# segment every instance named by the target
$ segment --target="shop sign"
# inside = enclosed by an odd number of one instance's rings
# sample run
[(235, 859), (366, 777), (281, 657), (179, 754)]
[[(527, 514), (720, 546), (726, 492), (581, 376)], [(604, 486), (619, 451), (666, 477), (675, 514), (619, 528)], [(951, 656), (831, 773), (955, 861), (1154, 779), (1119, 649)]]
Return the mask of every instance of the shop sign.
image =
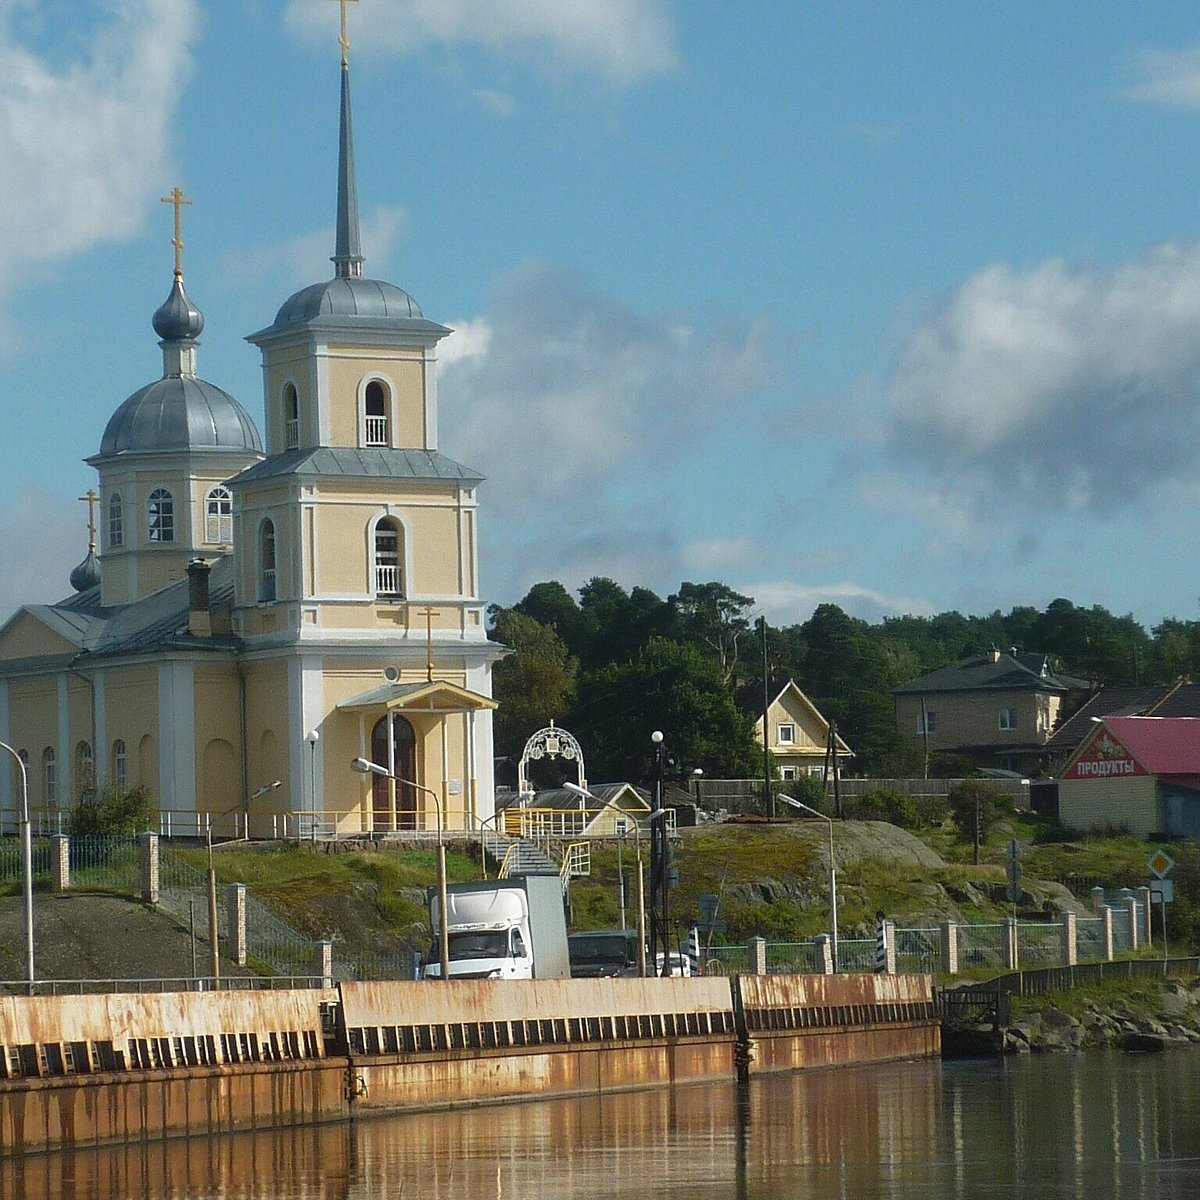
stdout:
[(1106, 729), (1101, 729), (1083, 752), (1062, 778), (1070, 780), (1088, 780), (1142, 776), (1149, 774), (1119, 741)]

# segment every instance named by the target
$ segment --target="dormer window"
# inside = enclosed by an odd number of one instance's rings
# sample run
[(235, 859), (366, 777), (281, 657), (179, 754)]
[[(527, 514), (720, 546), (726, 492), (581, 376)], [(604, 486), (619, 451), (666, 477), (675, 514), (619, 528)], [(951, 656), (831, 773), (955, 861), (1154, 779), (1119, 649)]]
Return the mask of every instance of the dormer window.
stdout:
[(297, 449), (299, 444), (299, 405), (297, 391), (293, 384), (289, 383), (285, 385), (283, 396), (283, 404), (285, 443), (285, 449)]
[(168, 543), (175, 541), (173, 501), (172, 493), (163, 488), (156, 488), (149, 495), (147, 510), (148, 520), (148, 538), (149, 542)]
[(389, 445), (387, 408), (388, 406), (388, 393), (383, 384), (377, 380), (372, 380), (367, 385), (365, 391), (365, 446), (385, 446)]
[(121, 547), (123, 543), (123, 512), (122, 499), (120, 493), (113, 493), (109, 501), (108, 544), (110, 549)]
[(210, 544), (228, 544), (232, 542), (232, 496), (229, 490), (223, 486), (216, 486), (209, 491), (206, 498), (205, 533), (205, 543)]
[(375, 591), (379, 598), (402, 598), (404, 593), (402, 550), (403, 543), (401, 526), (395, 518), (385, 517), (377, 524), (375, 532)]

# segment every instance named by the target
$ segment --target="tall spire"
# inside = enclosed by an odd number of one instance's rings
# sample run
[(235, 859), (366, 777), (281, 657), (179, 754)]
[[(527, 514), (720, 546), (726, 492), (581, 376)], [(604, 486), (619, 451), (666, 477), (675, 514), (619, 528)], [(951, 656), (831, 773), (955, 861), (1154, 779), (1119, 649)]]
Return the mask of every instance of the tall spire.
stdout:
[(335, 254), (332, 259), (338, 278), (358, 278), (362, 276), (364, 259), (361, 253), (359, 229), (359, 215), (353, 149), (347, 26), (347, 0), (338, 0), (341, 7), (341, 32), (340, 43), (342, 54), (337, 214)]

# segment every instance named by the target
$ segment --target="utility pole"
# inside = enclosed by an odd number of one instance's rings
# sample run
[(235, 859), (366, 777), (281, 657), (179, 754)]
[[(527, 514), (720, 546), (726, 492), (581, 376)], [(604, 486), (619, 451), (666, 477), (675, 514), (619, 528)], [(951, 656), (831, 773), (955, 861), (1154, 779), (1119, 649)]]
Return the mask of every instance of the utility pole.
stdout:
[(769, 747), (769, 729), (770, 685), (768, 669), (767, 623), (764, 615), (760, 619), (763, 684), (763, 747), (764, 811), (772, 818), (776, 815), (772, 781), (771, 761)]

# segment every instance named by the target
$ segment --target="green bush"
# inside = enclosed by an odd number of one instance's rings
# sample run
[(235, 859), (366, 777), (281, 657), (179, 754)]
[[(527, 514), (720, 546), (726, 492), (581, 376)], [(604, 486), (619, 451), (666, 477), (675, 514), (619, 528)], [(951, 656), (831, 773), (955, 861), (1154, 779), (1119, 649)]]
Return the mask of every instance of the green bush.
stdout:
[(980, 780), (966, 779), (949, 791), (948, 800), (961, 841), (973, 841), (975, 834), (976, 813), (978, 816), (978, 835), (981, 842), (986, 841), (989, 834), (999, 821), (1013, 812), (1013, 798), (992, 785)]
[(69, 814), (68, 832), (73, 835), (137, 834), (155, 830), (158, 822), (158, 809), (156, 801), (145, 786), (126, 787), (110, 784), (100, 793), (91, 792), (79, 801)]
[(847, 818), (859, 820), (879, 820), (888, 822), (908, 830), (915, 830), (939, 826), (944, 822), (948, 812), (947, 802), (940, 796), (915, 797), (909, 794), (885, 789), (875, 789), (846, 802), (845, 809)]

